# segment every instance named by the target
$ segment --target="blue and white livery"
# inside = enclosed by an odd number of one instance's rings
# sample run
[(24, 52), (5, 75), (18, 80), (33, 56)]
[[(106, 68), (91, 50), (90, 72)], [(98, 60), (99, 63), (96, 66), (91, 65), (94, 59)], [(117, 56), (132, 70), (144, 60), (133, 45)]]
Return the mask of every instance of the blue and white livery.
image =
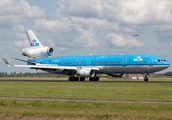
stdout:
[[(54, 57), (50, 57), (54, 52), (53, 48), (49, 47), (43, 47), (39, 40), (36, 37), (31, 30), (26, 30), (26, 33), (28, 37), (31, 46), (30, 48), (26, 48), (22, 50), (22, 55), (26, 56), (34, 59), (28, 60), (24, 60), (17, 58), (13, 58), (22, 61), (27, 62), (27, 65), (14, 65), (12, 66), (19, 67), (28, 67), (31, 69), (37, 69), (56, 74), (65, 74), (70, 76), (68, 81), (77, 81), (79, 80), (78, 75), (80, 77), (80, 81), (84, 81), (86, 76), (91, 81), (98, 81), (99, 79), (96, 74), (106, 74), (115, 77), (121, 77), (125, 74), (131, 73), (138, 73), (145, 74), (145, 81), (148, 81), (147, 74), (163, 70), (169, 67), (170, 64), (163, 58), (159, 56), (143, 54), (127, 55), (100, 55), (78, 56), (70, 56)], [(7, 65), (11, 65), (4, 57), (3, 59)]]

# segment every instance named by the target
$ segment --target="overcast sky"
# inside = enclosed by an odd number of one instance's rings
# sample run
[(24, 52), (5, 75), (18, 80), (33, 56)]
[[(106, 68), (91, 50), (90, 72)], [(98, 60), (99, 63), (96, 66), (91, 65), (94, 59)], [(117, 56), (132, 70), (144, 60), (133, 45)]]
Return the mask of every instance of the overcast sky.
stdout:
[[(172, 9), (172, 0), (98, 0), (0, 0), (0, 56), (8, 59), (11, 63), (18, 64), (27, 64), (25, 63), (16, 61), (11, 58), (12, 56), (24, 59), (29, 59), (21, 55), (22, 48), (29, 47), (29, 43), (26, 36), (25, 31), (29, 29), (33, 31), (44, 46), (50, 46), (54, 48), (55, 52), (54, 56), (88, 55), (101, 55), (124, 54), (151, 54), (163, 57), (172, 64)], [(0, 63), (0, 72), (39, 72), (35, 70), (30, 70), (27, 68), (21, 68), (7, 67), (1, 58)], [(172, 71), (171, 65), (169, 68), (162, 72)], [(139, 37), (133, 37), (132, 34), (139, 34)]]

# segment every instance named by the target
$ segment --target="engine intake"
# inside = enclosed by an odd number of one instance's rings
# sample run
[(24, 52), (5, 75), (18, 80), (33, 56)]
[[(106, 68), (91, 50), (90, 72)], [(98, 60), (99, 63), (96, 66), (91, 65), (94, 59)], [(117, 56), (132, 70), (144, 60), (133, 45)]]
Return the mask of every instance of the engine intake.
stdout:
[(82, 69), (77, 71), (77, 75), (79, 75), (81, 77), (95, 77), (96, 74), (95, 71), (94, 71), (90, 69)]
[(46, 57), (51, 56), (54, 52), (53, 48), (51, 47), (43, 47), (39, 48), (41, 47), (37, 48), (29, 47), (31, 48), (26, 48), (22, 50), (22, 55), (26, 56), (30, 58), (42, 57)]

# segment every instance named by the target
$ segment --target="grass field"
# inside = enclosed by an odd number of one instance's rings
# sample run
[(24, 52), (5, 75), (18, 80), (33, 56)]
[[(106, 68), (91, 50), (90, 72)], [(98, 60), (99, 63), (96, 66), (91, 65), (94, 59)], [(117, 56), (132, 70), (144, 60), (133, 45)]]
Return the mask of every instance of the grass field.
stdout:
[[(46, 119), (43, 117), (48, 117), (48, 119), (63, 118), (76, 119), (80, 118), (83, 119), (83, 117), (88, 120), (89, 119), (95, 119), (100, 120), (98, 119), (103, 119), (105, 120), (110, 118), (113, 119), (117, 118), (118, 120), (123, 119), (149, 119), (156, 119), (161, 120), (165, 119), (168, 120), (172, 119), (171, 110), (172, 112), (172, 105), (160, 104), (140, 104), (128, 103), (130, 104), (124, 103), (104, 103), (76, 102), (65, 102), (45, 101), (36, 101), (16, 100), (0, 100), (0, 116), (5, 113), (5, 117), (7, 117), (11, 116), (16, 117), (16, 115), (20, 115), (21, 118), (25, 117), (29, 118), (35, 116), (40, 117)], [(17, 119), (19, 118), (14, 118)]]
[(58, 98), (79, 99), (91, 99), (112, 100), (127, 100), (146, 101), (172, 101), (172, 84), (166, 83), (119, 83), (113, 82), (115, 83), (108, 82), (104, 83), (98, 82), (0, 82), (0, 96), (24, 97), (31, 97), (52, 98)]
[[(151, 83), (147, 82), (139, 83), (123, 83), (111, 82), (107, 83), (97, 82), (0, 82), (0, 96), (23, 97), (29, 97), (52, 98), (56, 98), (79, 99), (85, 99), (108, 100), (124, 100), (147, 101), (172, 101), (172, 83)], [(19, 118), (36, 116), (41, 118), (47, 117), (47, 119), (61, 118), (78, 119), (114, 119), (157, 119), (161, 120), (164, 119), (172, 119), (172, 105), (160, 104), (152, 104), (130, 103), (102, 103), (98, 102), (94, 103), (86, 102), (68, 102), (46, 101), (40, 101), (12, 100), (0, 100), (0, 119), (6, 117), (15, 116), (16, 114)], [(150, 79), (155, 81), (158, 79)], [(170, 79), (163, 79), (166, 80), (172, 80)]]

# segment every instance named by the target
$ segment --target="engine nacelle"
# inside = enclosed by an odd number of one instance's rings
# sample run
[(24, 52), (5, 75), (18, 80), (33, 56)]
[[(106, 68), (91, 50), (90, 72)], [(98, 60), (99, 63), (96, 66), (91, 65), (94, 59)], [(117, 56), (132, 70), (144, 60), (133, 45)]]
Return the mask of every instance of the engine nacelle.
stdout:
[(46, 57), (51, 56), (54, 52), (53, 48), (51, 47), (37, 47), (39, 48), (33, 47), (35, 48), (31, 47), (30, 48), (26, 48), (22, 50), (22, 55), (26, 56), (30, 58), (42, 57)]
[(95, 71), (94, 71), (90, 69), (82, 69), (77, 71), (77, 75), (79, 75), (81, 77), (95, 77), (96, 74)]
[(125, 76), (125, 74), (117, 73), (108, 74), (111, 75), (109, 76), (121, 78)]

